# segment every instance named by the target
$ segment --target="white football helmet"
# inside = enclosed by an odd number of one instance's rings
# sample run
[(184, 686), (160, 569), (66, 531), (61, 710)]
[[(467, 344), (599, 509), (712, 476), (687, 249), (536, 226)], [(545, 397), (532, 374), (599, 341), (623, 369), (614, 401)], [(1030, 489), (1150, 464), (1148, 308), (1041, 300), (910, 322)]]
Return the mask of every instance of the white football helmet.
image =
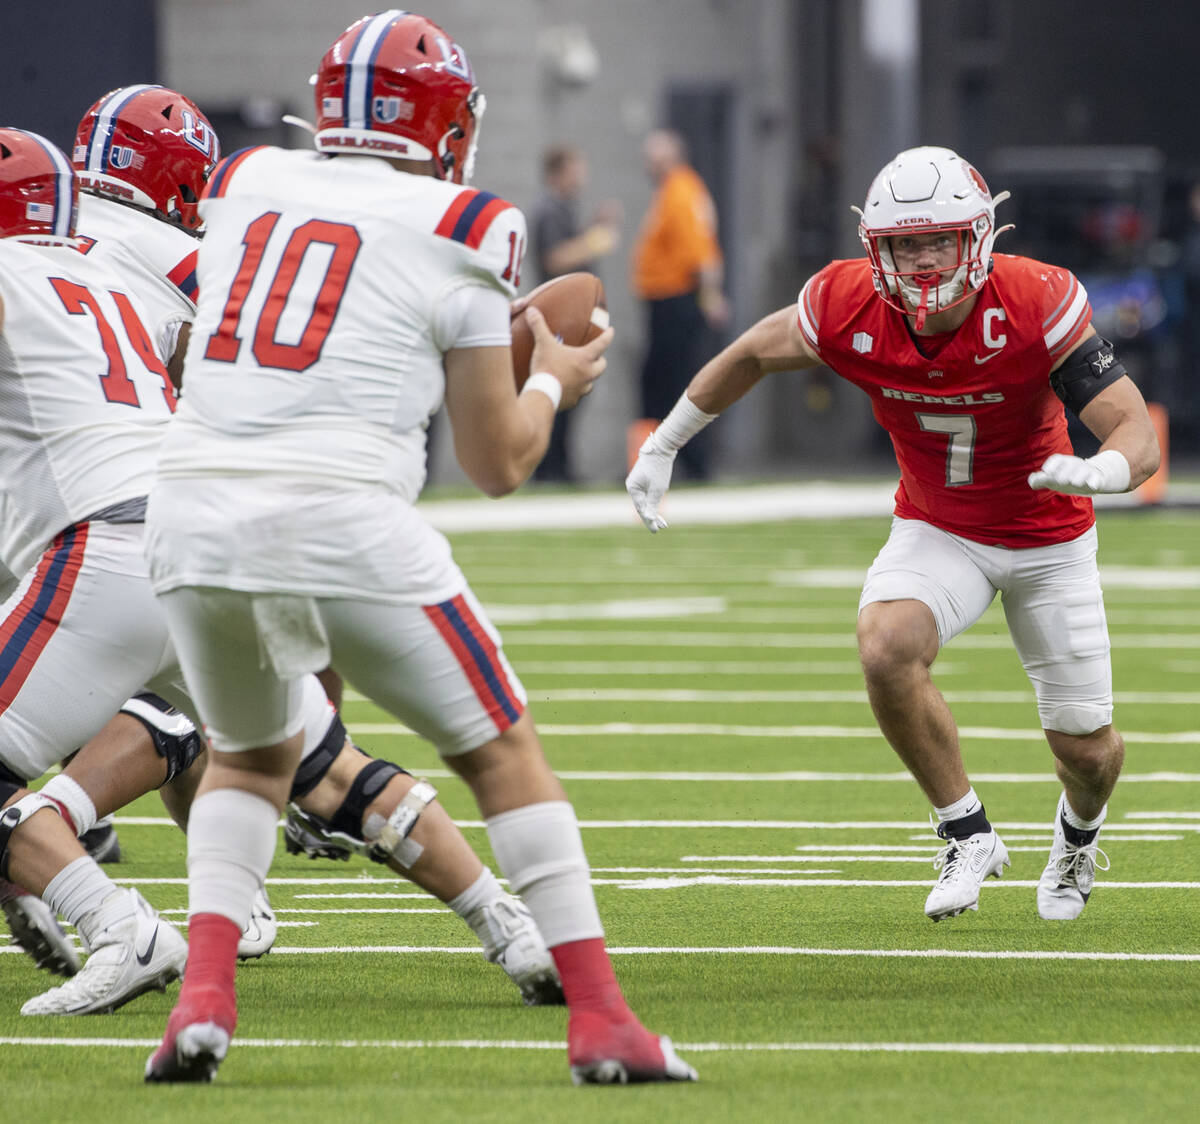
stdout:
[[(950, 149), (926, 146), (902, 151), (880, 171), (871, 184), (863, 210), (853, 208), (860, 216), (859, 234), (867, 252), (877, 293), (888, 305), (915, 317), (917, 330), (921, 329), (927, 316), (961, 303), (982, 287), (990, 273), (992, 244), (996, 235), (994, 206), (1009, 196), (1005, 191), (993, 198), (983, 178), (975, 168)], [(931, 283), (897, 269), (891, 247), (890, 237), (903, 233), (923, 234), (942, 231), (955, 232), (958, 242), (958, 265), (948, 278), (941, 274)]]

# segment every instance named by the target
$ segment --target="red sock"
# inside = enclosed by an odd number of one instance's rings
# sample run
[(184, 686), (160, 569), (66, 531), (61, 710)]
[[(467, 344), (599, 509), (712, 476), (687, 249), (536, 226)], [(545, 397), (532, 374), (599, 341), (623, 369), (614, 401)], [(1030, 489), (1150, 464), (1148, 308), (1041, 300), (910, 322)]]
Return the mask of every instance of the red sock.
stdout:
[(223, 915), (212, 913), (202, 913), (191, 916), (188, 928), (188, 954), (183, 987), (188, 990), (195, 988), (213, 988), (232, 993), (237, 962), (237, 945), (240, 938), (240, 931), (235, 923)]
[(600, 937), (564, 943), (549, 949), (558, 969), (568, 1007), (574, 1012), (586, 1010), (601, 1012), (610, 1016), (632, 1015), (621, 991), (605, 948), (604, 939)]

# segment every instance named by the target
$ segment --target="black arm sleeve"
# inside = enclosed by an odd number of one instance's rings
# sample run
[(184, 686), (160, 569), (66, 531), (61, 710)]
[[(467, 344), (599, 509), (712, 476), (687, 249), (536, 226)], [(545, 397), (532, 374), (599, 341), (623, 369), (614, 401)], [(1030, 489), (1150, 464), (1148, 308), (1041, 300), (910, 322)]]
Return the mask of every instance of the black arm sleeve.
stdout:
[(1084, 407), (1103, 390), (1125, 376), (1127, 372), (1120, 360), (1115, 356), (1111, 342), (1097, 335), (1088, 338), (1074, 350), (1050, 377), (1051, 387), (1063, 403), (1077, 416)]

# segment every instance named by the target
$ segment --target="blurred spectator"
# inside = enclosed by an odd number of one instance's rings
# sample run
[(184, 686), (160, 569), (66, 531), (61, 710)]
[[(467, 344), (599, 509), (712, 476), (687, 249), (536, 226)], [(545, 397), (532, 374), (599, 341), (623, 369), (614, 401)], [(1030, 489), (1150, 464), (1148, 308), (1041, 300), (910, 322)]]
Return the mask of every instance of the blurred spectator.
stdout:
[[(555, 146), (546, 150), (543, 159), (543, 192), (534, 205), (530, 223), (531, 251), (538, 284), (563, 274), (580, 270), (596, 273), (600, 259), (611, 253), (619, 243), (621, 208), (617, 201), (607, 201), (599, 206), (590, 225), (582, 229), (579, 214), (579, 203), (587, 181), (587, 163), (583, 153), (573, 147)], [(533, 477), (541, 481), (569, 482), (573, 480), (568, 442), (569, 430), (574, 411), (557, 414), (548, 450)]]
[[(641, 376), (642, 418), (657, 420), (664, 418), (703, 361), (706, 327), (718, 331), (728, 325), (730, 308), (723, 289), (723, 260), (717, 240), (716, 207), (702, 179), (689, 164), (683, 139), (672, 130), (656, 130), (646, 138), (642, 151), (647, 172), (657, 189), (641, 225), (634, 252), (633, 284), (636, 294), (646, 303), (648, 314), (648, 348)], [(708, 451), (702, 436), (681, 448), (680, 461), (691, 478), (704, 479), (709, 475)]]

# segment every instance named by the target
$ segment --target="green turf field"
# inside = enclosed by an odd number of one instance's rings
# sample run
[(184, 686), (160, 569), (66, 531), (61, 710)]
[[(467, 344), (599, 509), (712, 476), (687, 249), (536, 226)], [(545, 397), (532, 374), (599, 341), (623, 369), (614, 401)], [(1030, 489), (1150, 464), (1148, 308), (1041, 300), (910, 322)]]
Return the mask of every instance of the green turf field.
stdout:
[[(618, 972), (645, 1023), (670, 1035), (702, 1076), (698, 1086), (574, 1090), (566, 1073), (563, 1009), (527, 1009), (452, 914), (367, 862), (313, 863), (278, 853), (268, 888), (282, 924), (276, 950), (239, 971), (241, 1020), (234, 1046), (213, 1087), (143, 1087), (140, 1073), (178, 990), (141, 997), (112, 1016), (65, 1020), (20, 1018), (19, 1003), (52, 982), (1, 941), (0, 1045), (28, 1112), (42, 1120), (411, 1121), (838, 1121), (1194, 1119), (1200, 1075), (1200, 520), (1193, 512), (1104, 513), (1100, 547), (1113, 642), (1118, 724), (1128, 739), (1126, 768), (1101, 842), (1113, 862), (1079, 922), (1053, 925), (1037, 919), (1033, 887), (1046, 858), (1057, 791), (1032, 699), (997, 607), (941, 655), (936, 675), (959, 721), (972, 779), (1012, 852), (1012, 870), (985, 889), (979, 911), (934, 926), (921, 912), (937, 847), (921, 795), (873, 726), (856, 659), (852, 631), (861, 576), (887, 532), (886, 519), (671, 529), (655, 538), (637, 529), (454, 535), (455, 555), (505, 635), (506, 650), (525, 682), (548, 752), (578, 809)], [(178, 920), (185, 904), (184, 844), (155, 798), (143, 798), (118, 821), (126, 861), (109, 870)], [(360, 743), (433, 779), (472, 842), (491, 859), (473, 805), (432, 753), (382, 712), (351, 694), (344, 716)]]

